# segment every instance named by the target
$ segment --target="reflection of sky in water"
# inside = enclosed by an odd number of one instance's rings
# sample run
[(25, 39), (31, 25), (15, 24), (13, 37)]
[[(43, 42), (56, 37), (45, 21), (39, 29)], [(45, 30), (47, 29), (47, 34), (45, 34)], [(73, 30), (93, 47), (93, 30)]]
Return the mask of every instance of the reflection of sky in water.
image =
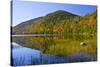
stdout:
[[(24, 47), (16, 45), (16, 43), (12, 43), (13, 47), (12, 50), (12, 54), (13, 64), (14, 66), (19, 65), (26, 65), (39, 64), (40, 60), (40, 53), (41, 55), (40, 51), (31, 49), (29, 48)], [(15, 44), (15, 45), (14, 46), (14, 44)], [(16, 47), (17, 47), (17, 48), (16, 49)]]

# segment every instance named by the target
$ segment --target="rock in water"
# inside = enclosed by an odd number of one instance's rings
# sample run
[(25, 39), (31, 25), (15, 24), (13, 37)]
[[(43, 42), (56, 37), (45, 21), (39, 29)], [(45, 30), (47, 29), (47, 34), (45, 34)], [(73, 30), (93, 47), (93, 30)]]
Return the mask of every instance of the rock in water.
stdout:
[(80, 46), (85, 46), (88, 45), (84, 42), (82, 42), (81, 41)]

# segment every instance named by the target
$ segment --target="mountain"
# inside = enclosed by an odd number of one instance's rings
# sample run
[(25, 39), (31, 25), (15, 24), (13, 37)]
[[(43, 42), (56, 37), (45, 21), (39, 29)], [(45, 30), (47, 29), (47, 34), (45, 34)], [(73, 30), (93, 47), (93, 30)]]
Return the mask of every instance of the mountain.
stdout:
[(37, 17), (39, 18), (32, 19), (21, 23), (14, 27), (21, 27), (32, 24), (35, 24), (37, 20), (39, 20), (43, 18), (44, 17)]
[(63, 10), (60, 10), (50, 13), (43, 18), (50, 20), (48, 19), (53, 20), (63, 20), (73, 18), (77, 16), (79, 16), (65, 11)]
[(44, 18), (44, 22), (47, 26), (49, 22), (49, 26), (51, 23), (51, 25), (57, 23), (61, 23), (59, 22), (65, 20), (74, 19), (75, 17), (79, 17), (79, 16), (65, 11), (64, 10), (60, 10), (47, 14)]
[(42, 19), (44, 17), (37, 17), (39, 18), (32, 19), (21, 23), (13, 27), (12, 28), (12, 33), (14, 34), (18, 34), (16, 33), (22, 34), (24, 30), (25, 31), (27, 28), (28, 27), (31, 25), (35, 25), (36, 24), (38, 20)]
[[(12, 28), (12, 33), (15, 34), (37, 34), (42, 33), (42, 34), (46, 33), (47, 34), (54, 33), (58, 34), (57, 33), (61, 34), (68, 33), (78, 33), (82, 31), (82, 32), (85, 31), (82, 27), (86, 27), (86, 23), (88, 25), (93, 23), (95, 26), (96, 22), (96, 12), (93, 13), (86, 16), (82, 17), (66, 11), (62, 10), (58, 10), (58, 11), (53, 12), (46, 15), (42, 17), (37, 18), (26, 21), (19, 24)], [(82, 23), (85, 23), (86, 22), (85, 26), (81, 26), (85, 24)], [(87, 26), (87, 28), (90, 27), (90, 26)], [(89, 23), (88, 21), (89, 19)], [(94, 25), (90, 25), (92, 26)], [(78, 28), (79, 26), (79, 30)]]

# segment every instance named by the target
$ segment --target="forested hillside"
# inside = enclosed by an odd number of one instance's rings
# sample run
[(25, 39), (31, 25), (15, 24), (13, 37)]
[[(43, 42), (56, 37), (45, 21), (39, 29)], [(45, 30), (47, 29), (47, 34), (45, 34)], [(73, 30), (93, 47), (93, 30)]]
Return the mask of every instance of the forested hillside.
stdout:
[(70, 34), (96, 34), (96, 22), (97, 22), (96, 18), (97, 16), (96, 12), (95, 12), (91, 14), (89, 14), (85, 16), (81, 16), (75, 15), (71, 13), (61, 10), (60, 10), (50, 13), (43, 17), (41, 17), (34, 19), (24, 22), (20, 23), (22, 24), (16, 25), (15, 28), (14, 26), (12, 30), (13, 34), (55, 34), (53, 33), (60, 34), (64, 34), (64, 35), (72, 33)]

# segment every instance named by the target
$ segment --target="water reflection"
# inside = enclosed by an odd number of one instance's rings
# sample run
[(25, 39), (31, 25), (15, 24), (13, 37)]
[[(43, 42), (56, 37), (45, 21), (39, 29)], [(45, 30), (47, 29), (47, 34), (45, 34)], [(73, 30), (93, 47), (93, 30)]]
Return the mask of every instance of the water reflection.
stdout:
[[(17, 48), (19, 49), (13, 48), (12, 49), (13, 65), (30, 65), (45, 64), (63, 63), (74, 62), (78, 62), (91, 61), (95, 61), (97, 58), (97, 46), (96, 37), (94, 36), (89, 36), (77, 35), (71, 36), (73, 35), (70, 35), (66, 36), (61, 36), (57, 37), (51, 36), (22, 36), (24, 37), (20, 36), (16, 36), (12, 37), (12, 42), (15, 42), (19, 44), (22, 48)], [(81, 41), (82, 41), (86, 42), (87, 46), (83, 47), (79, 45)], [(16, 60), (16, 58), (18, 58), (21, 60)], [(20, 59), (21, 58), (23, 59)], [(23, 62), (24, 61), (26, 62)], [(30, 63), (27, 63), (28, 62)]]
[(30, 65), (39, 64), (40, 62), (40, 60), (41, 52), (37, 50), (32, 49), (18, 45), (19, 44), (15, 45), (17, 44), (13, 42), (12, 45), (13, 46), (12, 51), (12, 62), (13, 60), (12, 65), (15, 66), (19, 66), (26, 65)]

